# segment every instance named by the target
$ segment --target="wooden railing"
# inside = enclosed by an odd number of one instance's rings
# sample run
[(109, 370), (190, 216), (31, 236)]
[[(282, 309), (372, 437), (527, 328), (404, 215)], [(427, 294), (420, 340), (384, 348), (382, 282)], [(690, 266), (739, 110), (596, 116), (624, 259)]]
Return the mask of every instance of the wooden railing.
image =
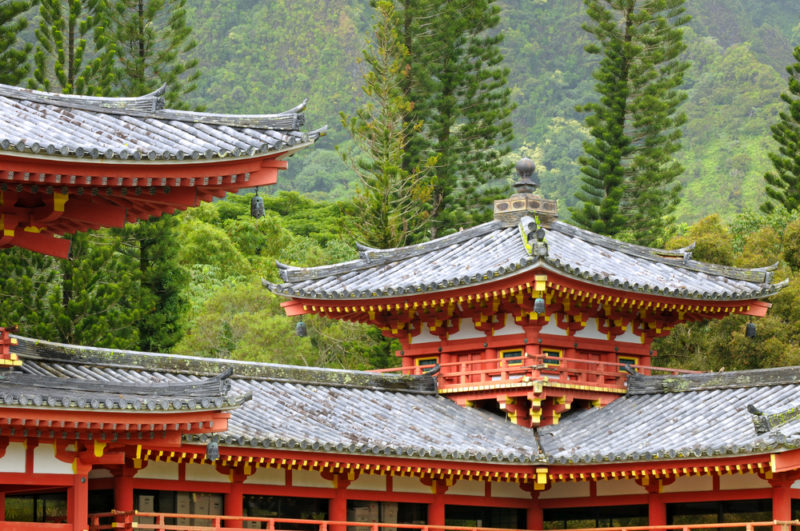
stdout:
[[(441, 363), (437, 376), (440, 389), (444, 389), (478, 385), (504, 384), (545, 379), (562, 383), (619, 389), (624, 388), (628, 374), (623, 371), (623, 367), (645, 374), (690, 374), (698, 371), (621, 363), (596, 361), (577, 358), (553, 357), (544, 355), (528, 356), (515, 356)], [(381, 373), (400, 372), (407, 374), (422, 374), (432, 369), (431, 365), (425, 366), (412, 366), (372, 371)]]
[[(158, 513), (135, 511), (127, 512), (111, 511), (113, 512), (90, 515), (90, 531), (97, 531), (109, 529), (122, 530), (165, 531), (193, 531), (263, 529), (270, 531), (283, 530), (328, 531), (520, 531), (511, 529), (459, 526), (438, 526), (390, 523), (375, 523), (239, 516), (216, 516), (168, 513)], [(794, 528), (800, 526), (800, 520), (782, 521), (672, 525), (638, 526), (595, 528), (586, 528), (572, 531), (666, 531), (727, 530), (758, 531), (790, 531)]]
[[(4, 531), (71, 531), (75, 528), (72, 524), (64, 523), (48, 523), (26, 522), (4, 521), (0, 521), (0, 528)], [(207, 527), (204, 531), (208, 531)]]

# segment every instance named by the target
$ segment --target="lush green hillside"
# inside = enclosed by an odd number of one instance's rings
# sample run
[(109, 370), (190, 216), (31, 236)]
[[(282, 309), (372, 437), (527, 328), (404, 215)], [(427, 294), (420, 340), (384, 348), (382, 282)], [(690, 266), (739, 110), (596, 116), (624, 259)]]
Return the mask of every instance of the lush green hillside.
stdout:
[[(331, 134), (314, 148), (295, 158), (281, 186), (315, 194), (318, 198), (338, 198), (348, 193), (348, 183), (353, 177), (332, 149), (346, 138), (339, 126), (339, 111), (351, 112), (359, 98), (361, 46), (369, 28), (372, 11), (367, 0), (274, 0), (266, 3), (253, 0), (200, 0), (193, 5), (192, 18), (199, 43), (196, 53), (204, 70), (194, 99), (213, 110), (231, 112), (272, 112), (293, 106), (307, 97), (310, 101), (307, 115), (309, 127), (331, 125)], [(689, 115), (681, 157), (686, 168), (684, 200), (679, 209), (680, 218), (689, 222), (716, 211), (727, 217), (740, 210), (758, 205), (762, 196), (762, 175), (767, 165), (766, 150), (770, 149), (769, 126), (775, 120), (785, 65), (790, 62), (792, 45), (800, 44), (800, 3), (793, 0), (692, 0), (686, 5), (693, 18), (686, 36), (692, 66), (685, 83), (690, 95), (683, 109)], [(539, 162), (546, 191), (567, 206), (573, 202), (572, 194), (579, 178), (574, 162), (586, 133), (574, 106), (592, 97), (591, 58), (581, 50), (588, 39), (581, 28), (584, 19), (581, 0), (500, 0), (503, 11), (504, 50), (517, 109), (514, 115), (517, 155), (524, 152)]]

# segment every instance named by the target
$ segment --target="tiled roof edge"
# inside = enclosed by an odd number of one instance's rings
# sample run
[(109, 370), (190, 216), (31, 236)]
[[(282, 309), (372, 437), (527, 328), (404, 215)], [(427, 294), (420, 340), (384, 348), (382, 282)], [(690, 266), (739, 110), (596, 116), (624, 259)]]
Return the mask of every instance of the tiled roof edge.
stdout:
[(404, 247), (387, 249), (374, 249), (360, 245), (359, 249), (361, 258), (343, 263), (305, 268), (279, 264), (282, 279), (287, 283), (292, 283), (318, 279), (323, 277), (345, 273), (415, 256), (481, 236), (505, 226), (500, 221), (491, 221), (446, 236), (429, 241)]
[[(575, 237), (595, 245), (652, 261), (666, 264), (671, 266), (728, 278), (763, 284), (770, 282), (773, 266), (749, 269), (699, 262), (690, 258), (692, 246), (680, 250), (681, 255), (674, 251), (656, 249), (623, 242), (604, 236), (596, 234), (556, 220), (551, 229), (566, 235)], [(683, 255), (683, 259), (670, 258)]]
[(782, 367), (778, 368), (760, 369), (743, 371), (721, 372), (697, 374), (650, 376), (646, 376), (639, 374), (631, 375), (628, 379), (628, 395), (634, 395), (672, 393), (724, 389), (787, 385), (795, 385), (800, 383), (800, 367)]
[(73, 364), (158, 371), (194, 375), (200, 377), (218, 375), (222, 370), (231, 369), (233, 378), (287, 382), (301, 384), (370, 389), (377, 391), (396, 392), (419, 394), (437, 394), (434, 377), (372, 373), (360, 371), (304, 367), (177, 355), (71, 345), (14, 336), (19, 343), (12, 349), (23, 361), (27, 359)]
[(304, 110), (307, 100), (295, 107), (282, 113), (257, 115), (240, 115), (186, 111), (164, 109), (164, 86), (149, 94), (137, 97), (101, 97), (77, 95), (69, 95), (39, 91), (0, 84), (0, 97), (29, 101), (43, 104), (109, 114), (122, 114), (132, 116), (237, 127), (246, 127), (258, 129), (296, 130), (304, 125)]

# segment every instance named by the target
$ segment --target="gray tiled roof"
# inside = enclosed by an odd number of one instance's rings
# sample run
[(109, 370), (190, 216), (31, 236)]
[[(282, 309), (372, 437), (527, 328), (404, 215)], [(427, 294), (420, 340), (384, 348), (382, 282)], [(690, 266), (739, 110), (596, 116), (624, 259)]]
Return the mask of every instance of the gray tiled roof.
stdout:
[(315, 140), (324, 133), (324, 129), (308, 132), (299, 131), (304, 122), (303, 104), (286, 112), (270, 115), (228, 115), (164, 109), (163, 87), (156, 92), (136, 98), (108, 98), (54, 94), (0, 85), (0, 153), (23, 153), (83, 159), (134, 160), (176, 160), (244, 158), (278, 152), (295, 150)]
[(19, 343), (14, 349), (23, 361), (21, 370), (27, 373), (78, 378), (105, 386), (112, 382), (132, 385), (181, 384), (196, 382), (205, 375), (218, 373), (221, 369), (231, 369), (231, 393), (235, 395), (252, 394), (253, 398), (231, 412), (228, 429), (219, 439), (223, 445), (322, 451), (342, 453), (506, 463), (530, 463), (536, 454), (536, 443), (530, 430), (512, 424), (485, 412), (463, 408), (437, 394), (433, 378), (424, 376), (384, 375), (354, 371), (308, 368), (110, 350), (57, 344), (17, 337)]
[(167, 412), (231, 409), (239, 406), (248, 399), (247, 395), (233, 396), (228, 394), (230, 387), (226, 374), (189, 383), (144, 383), (128, 384), (111, 381), (98, 385), (97, 381), (92, 381), (71, 377), (58, 377), (48, 374), (20, 374), (16, 372), (0, 373), (0, 406), (53, 409), (106, 410)]
[[(627, 462), (737, 455), (758, 454), (800, 447), (800, 409), (800, 367), (749, 371), (673, 376), (634, 376), (629, 379), (628, 395), (603, 408), (578, 411), (564, 416), (559, 424), (539, 429), (540, 441), (548, 460), (555, 464), (584, 464), (621, 461)], [(748, 409), (749, 405), (773, 421), (771, 429), (760, 433), (755, 429), (754, 416)]]
[(771, 283), (771, 268), (743, 269), (702, 263), (691, 259), (691, 249), (666, 251), (628, 244), (559, 222), (546, 229), (543, 243), (534, 242), (530, 253), (523, 242), (523, 223), (532, 218), (524, 218), (519, 226), (509, 226), (499, 221), (493, 221), (432, 241), (402, 248), (382, 250), (361, 248), (361, 259), (340, 264), (310, 268), (300, 268), (279, 264), (283, 284), (264, 283), (273, 292), (292, 297), (322, 299), (366, 299), (436, 292), (503, 279), (540, 268), (584, 280), (591, 283), (632, 292), (653, 294), (699, 300), (735, 300), (759, 298), (775, 293), (783, 285)]

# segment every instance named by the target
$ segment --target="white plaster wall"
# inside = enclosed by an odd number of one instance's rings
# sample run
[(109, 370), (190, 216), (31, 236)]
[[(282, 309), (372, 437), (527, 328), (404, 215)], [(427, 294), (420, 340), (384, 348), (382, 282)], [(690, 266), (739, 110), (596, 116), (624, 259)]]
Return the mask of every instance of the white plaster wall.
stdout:
[(497, 336), (520, 334), (524, 334), (524, 329), (515, 322), (513, 315), (509, 314), (504, 314), (505, 323), (504, 327), (496, 331), (494, 335)]
[(513, 482), (491, 482), (491, 496), (497, 498), (515, 498), (530, 499), (531, 495), (529, 492), (522, 490), (518, 484)]
[(6, 449), (5, 455), (0, 460), (0, 472), (25, 473), (26, 449), (23, 443), (19, 442), (11, 442)]
[(762, 479), (756, 475), (747, 473), (749, 474), (724, 474), (720, 476), (720, 490), (754, 489), (765, 488), (772, 488), (768, 481)]
[(485, 496), (485, 481), (470, 480), (462, 479), (457, 481), (447, 490), (447, 494), (477, 496)]
[(597, 482), (597, 487), (596, 491), (598, 496), (627, 495), (647, 494), (647, 490), (635, 482), (637, 481), (630, 479), (621, 479), (619, 480), (602, 480)]
[(469, 318), (460, 318), (459, 331), (454, 334), (451, 334), (448, 339), (452, 340), (473, 339), (486, 337), (485, 333), (475, 328), (473, 321)]
[(440, 341), (439, 337), (434, 335), (430, 333), (429, 327), (424, 323), (421, 325), (422, 329), (418, 335), (411, 337), (409, 342), (412, 344), (428, 343)]
[(32, 450), (34, 454), (33, 473), (52, 474), (73, 474), (72, 464), (58, 460), (55, 456), (55, 447), (51, 444), (41, 444)]
[(586, 322), (586, 326), (581, 330), (575, 331), (574, 337), (579, 338), (593, 339), (602, 340), (607, 340), (607, 334), (601, 333), (598, 329), (598, 323), (597, 318), (589, 318)]
[(95, 479), (112, 478), (114, 477), (110, 470), (103, 468), (94, 469), (89, 472), (89, 479)]
[(351, 482), (348, 488), (358, 490), (382, 491), (387, 491), (387, 485), (386, 476), (374, 474), (361, 474), (357, 479)]
[(177, 480), (179, 479), (179, 467), (178, 463), (154, 461), (149, 461), (147, 466), (136, 473), (135, 477), (141, 479), (154, 479)]
[(560, 336), (567, 336), (567, 331), (562, 329), (557, 326), (556, 321), (556, 316), (552, 315), (550, 319), (540, 330), (540, 334), (546, 334)]
[(622, 334), (616, 337), (615, 341), (621, 342), (641, 344), (642, 343), (641, 338), (632, 332), (632, 327), (630, 323), (626, 326), (626, 331)]
[(571, 498), (590, 497), (590, 483), (582, 480), (577, 482), (571, 482), (555, 483), (547, 490), (540, 493), (539, 498), (542, 499), (552, 499)]
[(223, 482), (229, 482), (229, 476), (222, 474), (217, 471), (214, 465), (199, 463), (186, 463), (185, 468), (185, 479), (188, 481)]
[(693, 476), (689, 477), (679, 477), (672, 483), (662, 487), (662, 493), (683, 492), (691, 492), (708, 491), (713, 490), (713, 478), (710, 476)]
[(292, 470), (292, 486), (301, 487), (313, 487), (332, 488), (333, 482), (322, 477), (319, 471), (297, 470)]
[(259, 467), (255, 473), (245, 479), (244, 483), (249, 483), (267, 485), (285, 485), (285, 470), (273, 468), (265, 468)]
[(423, 484), (417, 477), (393, 476), (393, 491), (396, 492), (419, 493), (431, 494), (432, 492), (431, 487)]

